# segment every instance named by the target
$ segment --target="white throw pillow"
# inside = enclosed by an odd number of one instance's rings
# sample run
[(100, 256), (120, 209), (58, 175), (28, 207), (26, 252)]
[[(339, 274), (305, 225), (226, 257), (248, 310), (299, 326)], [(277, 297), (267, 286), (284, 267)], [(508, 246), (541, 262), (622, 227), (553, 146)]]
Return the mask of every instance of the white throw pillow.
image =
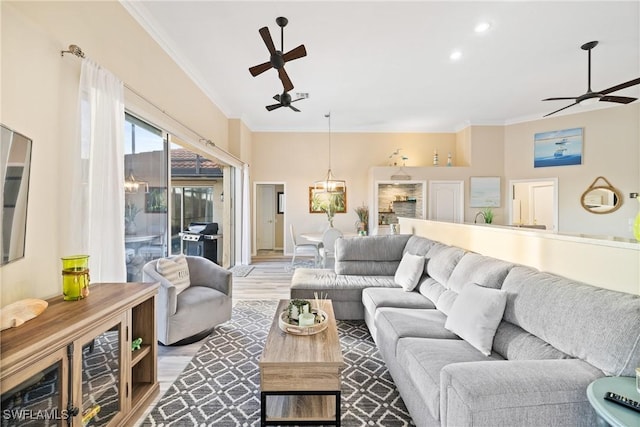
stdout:
[(156, 268), (159, 274), (161, 275), (175, 286), (178, 294), (190, 286), (190, 278), (187, 261), (185, 255), (178, 255), (172, 259), (162, 258), (158, 259)]
[(422, 256), (405, 253), (402, 258), (394, 277), (395, 283), (403, 288), (404, 291), (410, 292), (416, 287), (423, 273), (425, 258)]
[(505, 291), (491, 288), (487, 288), (474, 284), (467, 284), (460, 293), (453, 304), (445, 324), (445, 328), (455, 333), (488, 357), (491, 353), (493, 339), (504, 313), (507, 295)]

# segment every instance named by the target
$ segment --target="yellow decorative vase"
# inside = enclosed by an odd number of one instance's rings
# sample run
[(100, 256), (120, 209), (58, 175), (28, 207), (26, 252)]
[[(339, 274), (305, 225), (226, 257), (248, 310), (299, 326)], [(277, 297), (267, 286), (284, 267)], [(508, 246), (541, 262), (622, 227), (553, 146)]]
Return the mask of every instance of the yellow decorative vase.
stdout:
[(63, 267), (62, 271), (63, 289), (63, 298), (67, 301), (75, 301), (87, 297), (89, 293), (89, 280), (90, 282), (88, 265), (89, 259), (89, 255), (73, 255), (75, 256), (63, 257), (61, 258)]

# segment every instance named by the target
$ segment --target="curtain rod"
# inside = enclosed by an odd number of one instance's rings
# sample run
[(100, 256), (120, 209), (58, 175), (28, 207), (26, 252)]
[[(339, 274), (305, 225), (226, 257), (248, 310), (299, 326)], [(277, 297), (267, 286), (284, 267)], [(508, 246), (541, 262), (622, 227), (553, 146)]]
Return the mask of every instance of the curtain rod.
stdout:
[[(239, 162), (243, 164), (242, 160), (231, 154), (217, 147), (215, 143), (210, 139), (204, 137), (168, 113), (162, 108), (141, 94), (130, 86), (123, 82), (123, 86), (140, 98), (180, 125), (198, 137), (200, 142), (206, 146), (210, 146), (224, 152), (225, 154), (230, 156)], [(82, 59), (85, 58), (85, 54), (80, 47), (74, 44), (70, 44), (67, 50), (61, 50), (61, 57), (64, 57), (65, 53), (73, 54), (75, 56)]]

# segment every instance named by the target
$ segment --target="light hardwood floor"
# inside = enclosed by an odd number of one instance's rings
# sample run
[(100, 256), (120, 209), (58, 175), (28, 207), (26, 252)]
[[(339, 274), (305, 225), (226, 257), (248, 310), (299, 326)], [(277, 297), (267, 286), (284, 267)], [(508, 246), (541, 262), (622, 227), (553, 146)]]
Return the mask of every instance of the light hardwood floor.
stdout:
[[(289, 267), (291, 258), (282, 256), (282, 252), (260, 252), (257, 257), (253, 257), (251, 265), (255, 268), (245, 277), (233, 277), (233, 298), (234, 304), (240, 300), (254, 299), (265, 300), (272, 299), (277, 300), (289, 298), (289, 290), (290, 282), (293, 272)], [(160, 386), (160, 391), (158, 395), (139, 419), (136, 425), (140, 425), (144, 419), (187, 365), (203, 343), (203, 340), (189, 345), (173, 347), (158, 345), (158, 378)]]

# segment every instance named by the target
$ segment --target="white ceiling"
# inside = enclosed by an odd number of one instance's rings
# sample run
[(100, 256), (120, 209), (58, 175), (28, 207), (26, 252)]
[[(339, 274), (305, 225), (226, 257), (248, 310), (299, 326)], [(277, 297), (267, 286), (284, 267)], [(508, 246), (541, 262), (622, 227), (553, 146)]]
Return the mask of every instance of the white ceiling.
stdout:
[[(373, 132), (450, 132), (469, 124), (504, 124), (539, 118), (572, 102), (540, 100), (547, 97), (579, 96), (587, 90), (587, 53), (579, 47), (592, 39), (601, 42), (592, 52), (592, 90), (597, 91), (640, 77), (640, 1), (580, 1), (516, 1), (512, 2), (400, 1), (122, 1), (125, 7), (228, 117), (242, 119), (252, 131), (326, 131), (328, 126), (325, 114), (330, 111), (332, 131)], [(294, 103), (301, 113), (283, 107), (268, 113), (264, 106), (275, 103), (273, 96), (283, 91), (275, 69), (253, 78), (247, 68), (269, 60), (269, 54), (258, 32), (259, 27), (268, 26), (276, 46), (280, 49), (280, 31), (274, 19), (284, 15), (290, 21), (284, 32), (284, 52), (304, 43), (308, 53), (306, 57), (287, 63), (285, 67), (296, 88), (290, 93), (307, 92), (311, 97)], [(591, 107), (575, 106), (559, 114), (620, 105), (601, 102)], [(613, 94), (640, 98), (640, 85)], [(474, 33), (474, 28), (479, 21), (491, 22), (491, 28), (483, 34)], [(462, 59), (454, 62), (448, 58), (454, 49), (462, 51)]]

